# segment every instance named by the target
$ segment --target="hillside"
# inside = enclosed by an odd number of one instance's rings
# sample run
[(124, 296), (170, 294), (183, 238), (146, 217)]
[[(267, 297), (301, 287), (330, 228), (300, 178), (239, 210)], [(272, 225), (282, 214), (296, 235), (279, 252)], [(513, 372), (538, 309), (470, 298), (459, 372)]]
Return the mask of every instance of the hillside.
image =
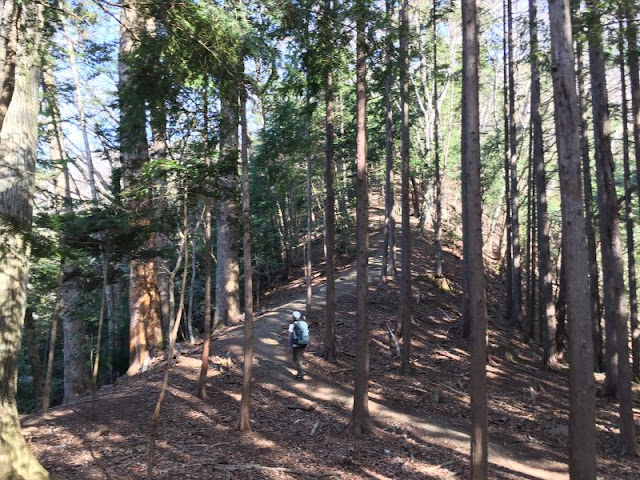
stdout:
[[(457, 332), (462, 265), (456, 251), (446, 250), (444, 268), (452, 291), (440, 291), (429, 279), (434, 253), (431, 239), (413, 236), (413, 282), (414, 314), (413, 373), (407, 377), (398, 373), (399, 362), (389, 344), (385, 323), (392, 325), (399, 309), (397, 285), (378, 289), (379, 247), (380, 234), (372, 230), (370, 299), (371, 345), (370, 409), (379, 429), (375, 436), (354, 441), (341, 433), (349, 419), (354, 357), (351, 332), (355, 317), (355, 270), (346, 264), (340, 272), (337, 284), (338, 364), (331, 365), (319, 358), (324, 319), (322, 278), (316, 278), (311, 328), (314, 339), (305, 356), (308, 374), (304, 382), (295, 382), (285, 337), (291, 310), (304, 308), (304, 280), (299, 278), (272, 291), (261, 300), (261, 309), (256, 321), (256, 359), (251, 434), (239, 434), (234, 428), (240, 393), (242, 369), (242, 327), (225, 329), (213, 342), (207, 401), (195, 397), (202, 345), (181, 345), (181, 354), (171, 373), (170, 385), (163, 408), (154, 473), (156, 479), (291, 479), (295, 478), (372, 479), (468, 478), (469, 374), (467, 343)], [(568, 386), (566, 365), (559, 373), (539, 369), (541, 353), (537, 346), (523, 342), (519, 332), (508, 329), (502, 318), (504, 300), (499, 279), (487, 274), (490, 324), (489, 399), (490, 479), (567, 479)], [(165, 364), (158, 358), (149, 372), (98, 392), (98, 421), (90, 422), (90, 399), (52, 410), (49, 420), (33, 416), (22, 417), (25, 436), (42, 464), (61, 479), (89, 479), (130, 480), (145, 478), (149, 427)], [(615, 452), (618, 407), (614, 401), (598, 397), (598, 476), (608, 479), (640, 479), (640, 460), (619, 457)], [(640, 390), (635, 386), (636, 415), (640, 415)]]

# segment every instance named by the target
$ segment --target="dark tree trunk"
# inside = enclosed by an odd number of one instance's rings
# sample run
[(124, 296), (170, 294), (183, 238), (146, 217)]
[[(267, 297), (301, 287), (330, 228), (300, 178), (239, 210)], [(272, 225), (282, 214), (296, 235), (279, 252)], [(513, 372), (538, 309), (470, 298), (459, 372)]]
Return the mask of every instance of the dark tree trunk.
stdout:
[(409, 54), (408, 43), (409, 39), (408, 0), (403, 0), (401, 11), (400, 48), (400, 73), (402, 124), (401, 131), (402, 191), (402, 267), (400, 289), (400, 314), (402, 333), (402, 373), (409, 373), (410, 367), (411, 333), (412, 316), (411, 305), (411, 231), (409, 205), (409, 191), (410, 169), (409, 163), (410, 145), (409, 104)]

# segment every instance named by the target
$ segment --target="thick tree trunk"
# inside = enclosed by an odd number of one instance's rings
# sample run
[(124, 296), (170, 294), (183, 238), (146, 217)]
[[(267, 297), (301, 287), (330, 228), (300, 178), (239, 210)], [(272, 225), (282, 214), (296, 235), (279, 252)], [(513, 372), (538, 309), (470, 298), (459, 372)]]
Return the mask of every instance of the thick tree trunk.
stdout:
[(434, 0), (433, 7), (433, 66), (434, 70), (433, 77), (433, 93), (434, 115), (434, 140), (435, 174), (434, 186), (435, 188), (435, 196), (434, 200), (436, 213), (434, 224), (434, 232), (436, 252), (436, 258), (435, 277), (437, 282), (442, 282), (443, 274), (442, 235), (442, 188), (439, 133), (439, 121), (438, 82), (437, 43), (437, 28), (436, 13), (437, 1)]
[(563, 261), (566, 265), (567, 283), (567, 299), (569, 314), (569, 357), (570, 367), (569, 382), (570, 390), (569, 463), (571, 479), (596, 480), (595, 385), (593, 371), (593, 345), (591, 335), (591, 324), (590, 293), (588, 283), (588, 260), (583, 213), (582, 187), (580, 178), (579, 106), (576, 92), (575, 67), (571, 34), (571, 24), (568, 0), (549, 0), (549, 9), (551, 40), (551, 58), (554, 92), (555, 118), (561, 193), (561, 205), (563, 224)]
[[(239, 185), (238, 173), (239, 145), (237, 129), (239, 120), (237, 78), (222, 78), (221, 85), (220, 129), (221, 141), (219, 167), (224, 174), (220, 177), (219, 198), (217, 209), (217, 253), (216, 276), (216, 306), (214, 318), (214, 325), (234, 325), (240, 321), (240, 287), (239, 282), (238, 231), (239, 214), (237, 201)], [(230, 65), (231, 72), (237, 73), (237, 64)]]
[[(137, 0), (129, 3), (128, 8), (121, 8), (121, 23), (119, 59), (119, 88), (121, 117), (120, 137), (124, 187), (132, 191), (142, 189), (142, 169), (149, 159), (149, 154), (146, 133), (146, 118), (144, 93), (136, 72), (131, 70), (131, 59), (137, 54), (138, 42), (145, 27)], [(162, 333), (155, 261), (142, 258), (133, 258), (130, 262), (129, 307), (130, 320), (129, 365), (128, 374), (136, 374), (147, 360), (149, 353), (162, 346)], [(139, 215), (135, 220), (139, 225), (148, 225), (149, 219), (144, 216), (151, 206), (149, 194), (138, 194), (129, 198), (127, 204), (130, 211)], [(148, 247), (154, 247), (150, 238)]]
[(486, 480), (488, 475), (488, 421), (486, 371), (487, 349), (487, 322), (484, 271), (482, 252), (482, 195), (480, 177), (479, 87), (478, 73), (479, 49), (477, 18), (477, 9), (475, 0), (463, 0), (462, 7), (463, 40), (462, 135), (462, 180), (465, 186), (465, 192), (463, 205), (466, 234), (465, 262), (468, 270), (468, 301), (471, 339), (471, 448), (471, 479), (476, 480)]
[(23, 7), (20, 29), (23, 36), (16, 49), (15, 89), (0, 132), (0, 246), (0, 328), (2, 343), (0, 350), (0, 478), (16, 480), (42, 480), (50, 477), (30, 452), (21, 432), (16, 402), (18, 363), (22, 331), (26, 308), (26, 295), (30, 248), (28, 240), (31, 228), (38, 126), (39, 101), (38, 88), (41, 75), (39, 53), (41, 24), (40, 6), (33, 2), (27, 2)]
[(355, 331), (356, 339), (356, 346), (354, 402), (350, 422), (346, 430), (356, 436), (373, 432), (373, 423), (369, 413), (368, 397), (369, 385), (369, 335), (368, 312), (368, 185), (366, 119), (367, 96), (366, 85), (366, 35), (367, 13), (365, 0), (356, 0), (356, 41), (357, 49), (356, 72), (356, 223), (357, 269), (356, 287), (357, 311)]
[(90, 390), (90, 375), (87, 361), (88, 357), (87, 340), (84, 331), (83, 317), (78, 315), (80, 305), (81, 289), (78, 268), (74, 265), (70, 264), (65, 266), (64, 279), (61, 298), (62, 302), (61, 316), (63, 331), (64, 349), (64, 403), (72, 402)]

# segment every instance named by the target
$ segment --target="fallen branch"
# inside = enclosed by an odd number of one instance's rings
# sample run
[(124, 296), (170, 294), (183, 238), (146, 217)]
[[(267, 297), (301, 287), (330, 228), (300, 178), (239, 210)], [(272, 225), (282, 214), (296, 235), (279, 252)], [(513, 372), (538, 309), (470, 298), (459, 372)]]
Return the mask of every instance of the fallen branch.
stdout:
[(287, 407), (288, 409), (299, 410), (311, 411), (315, 410), (315, 407), (313, 406), (304, 406), (294, 405), (290, 405)]
[(399, 344), (395, 335), (389, 325), (385, 320), (385, 325), (389, 334), (390, 341), (392, 342), (395, 347), (396, 352), (396, 356), (399, 357), (401, 356), (401, 350)]
[(342, 471), (332, 471), (321, 473), (313, 473), (285, 467), (271, 467), (255, 464), (239, 464), (235, 465), (221, 464), (211, 465), (217, 469), (229, 472), (231, 471), (258, 470), (272, 472), (281, 472), (314, 478), (323, 478), (333, 476), (338, 476), (342, 475)]

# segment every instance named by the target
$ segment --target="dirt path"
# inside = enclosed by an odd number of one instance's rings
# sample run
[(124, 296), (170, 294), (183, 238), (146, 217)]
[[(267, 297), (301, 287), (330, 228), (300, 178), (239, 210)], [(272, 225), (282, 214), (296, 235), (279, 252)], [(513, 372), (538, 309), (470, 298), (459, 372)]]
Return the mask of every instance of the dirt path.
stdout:
[[(352, 407), (352, 391), (324, 380), (314, 373), (313, 357), (319, 355), (323, 332), (316, 330), (311, 331), (314, 344), (309, 347), (305, 356), (308, 374), (303, 383), (293, 379), (295, 371), (286, 342), (286, 334), (293, 310), (305, 311), (305, 297), (303, 293), (290, 302), (260, 316), (255, 322), (255, 382), (294, 394), (308, 404), (336, 404), (349, 413)], [(433, 444), (453, 450), (467, 456), (470, 448), (469, 432), (454, 426), (441, 419), (419, 412), (404, 412), (395, 410), (384, 404), (383, 398), (372, 394), (369, 400), (370, 412), (378, 426), (383, 429), (393, 425), (406, 429), (414, 440), (427, 444)], [(544, 458), (544, 453), (536, 450), (535, 444), (519, 444), (503, 445), (500, 438), (490, 438), (490, 470), (499, 471), (514, 478), (556, 480), (569, 478), (567, 465)], [(341, 273), (336, 279), (336, 298), (355, 294), (356, 271), (355, 267)], [(381, 266), (380, 251), (380, 235), (371, 236), (370, 266), (369, 271), (370, 282), (378, 282)], [(325, 304), (325, 283), (314, 287), (312, 294), (312, 310), (317, 318), (323, 315)], [(224, 339), (224, 347), (237, 357), (242, 357), (241, 330), (236, 337)]]

